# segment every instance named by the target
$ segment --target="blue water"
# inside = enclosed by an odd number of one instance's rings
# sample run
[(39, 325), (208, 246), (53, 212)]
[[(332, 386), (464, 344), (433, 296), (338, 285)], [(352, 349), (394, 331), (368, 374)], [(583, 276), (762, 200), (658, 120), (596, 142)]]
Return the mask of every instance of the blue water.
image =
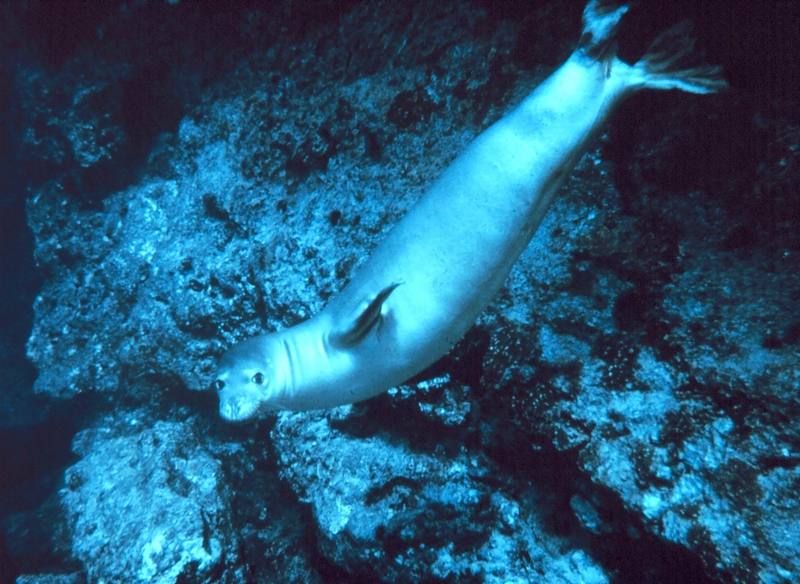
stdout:
[(622, 58), (634, 62), (660, 30), (688, 17), (706, 61), (723, 65), (731, 90), (712, 97), (641, 93), (620, 108), (577, 166), (503, 290), (450, 354), (399, 388), (355, 406), (309, 413), (280, 414), (234, 426), (220, 420), (211, 383), (220, 354), (240, 339), (297, 324), (316, 313), (343, 287), (372, 248), (472, 138), (505, 113), (569, 55), (579, 36), (581, 4), (468, 2), (244, 2), (234, 6), (152, 1), (139, 3), (9, 2), (0, 7), (0, 451), (0, 584), (11, 582), (475, 582), (791, 582), (800, 580), (800, 499), (800, 310), (800, 103), (797, 53), (800, 12), (794, 4), (673, 3), (667, 8), (639, 4), (626, 16), (617, 47)]

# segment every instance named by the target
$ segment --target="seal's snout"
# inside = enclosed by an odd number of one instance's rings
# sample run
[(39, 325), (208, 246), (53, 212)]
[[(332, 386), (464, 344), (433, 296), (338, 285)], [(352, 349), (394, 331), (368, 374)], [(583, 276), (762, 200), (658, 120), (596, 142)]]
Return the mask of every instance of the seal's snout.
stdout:
[(231, 399), (226, 399), (220, 396), (219, 412), (222, 418), (229, 422), (240, 422), (251, 418), (254, 414), (254, 408), (248, 406), (247, 401), (239, 398)]
[(227, 421), (232, 422), (241, 422), (252, 418), (258, 415), (261, 403), (252, 396), (244, 395), (225, 390), (219, 393), (219, 412), (221, 417)]
[(225, 401), (221, 400), (220, 403), (220, 413), (223, 418), (229, 421), (235, 421), (239, 419), (239, 413), (240, 409), (237, 403), (230, 400)]

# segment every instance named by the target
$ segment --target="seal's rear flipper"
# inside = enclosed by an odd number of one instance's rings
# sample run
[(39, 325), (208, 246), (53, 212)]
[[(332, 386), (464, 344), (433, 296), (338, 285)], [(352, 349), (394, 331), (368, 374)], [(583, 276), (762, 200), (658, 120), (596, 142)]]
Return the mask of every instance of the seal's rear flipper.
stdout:
[(359, 342), (375, 327), (380, 323), (382, 316), (382, 307), (384, 303), (390, 295), (401, 283), (393, 283), (381, 290), (375, 297), (365, 304), (365, 307), (357, 314), (352, 322), (348, 322), (341, 330), (334, 331), (329, 338), (332, 345), (341, 348), (346, 348), (354, 346)]
[(724, 78), (721, 67), (704, 64), (692, 67), (682, 67), (679, 63), (692, 53), (695, 42), (692, 36), (692, 28), (690, 22), (681, 22), (664, 32), (655, 39), (644, 56), (632, 67), (633, 73), (632, 85), (645, 88), (665, 90), (676, 89), (692, 93), (705, 94), (717, 92), (727, 88), (728, 84)]
[(629, 8), (625, 3), (614, 0), (589, 0), (583, 12), (583, 30), (578, 45), (578, 49), (591, 58), (601, 60), (614, 53), (615, 41), (617, 30), (623, 17)]
[(688, 92), (702, 94), (718, 92), (728, 87), (720, 67), (704, 64), (688, 67), (680, 63), (692, 54), (695, 43), (690, 22), (682, 22), (661, 33), (652, 43), (643, 57), (631, 67), (616, 59), (616, 37), (619, 26), (628, 9), (626, 4), (617, 0), (589, 0), (583, 12), (583, 30), (577, 50), (591, 59), (607, 63), (609, 73), (614, 72), (626, 88), (635, 90), (645, 88), (663, 90), (677, 89)]

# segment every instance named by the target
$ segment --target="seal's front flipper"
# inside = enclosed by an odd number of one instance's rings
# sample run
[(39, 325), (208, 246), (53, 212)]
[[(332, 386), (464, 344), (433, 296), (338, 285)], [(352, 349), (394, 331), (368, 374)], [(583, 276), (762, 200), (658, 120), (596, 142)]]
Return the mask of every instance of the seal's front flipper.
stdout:
[(345, 325), (331, 334), (330, 341), (333, 346), (344, 348), (348, 348), (353, 346), (360, 342), (364, 337), (380, 323), (382, 316), (382, 308), (384, 303), (391, 294), (401, 283), (393, 283), (383, 289), (373, 298), (365, 304), (364, 308), (357, 313), (352, 321), (345, 323)]

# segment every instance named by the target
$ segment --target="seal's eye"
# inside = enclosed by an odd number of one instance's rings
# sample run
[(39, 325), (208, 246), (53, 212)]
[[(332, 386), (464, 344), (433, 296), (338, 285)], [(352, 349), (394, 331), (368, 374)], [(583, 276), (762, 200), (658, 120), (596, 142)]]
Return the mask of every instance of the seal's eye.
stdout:
[(213, 386), (215, 390), (220, 391), (225, 387), (225, 382), (220, 379), (218, 379), (214, 381)]
[(263, 384), (264, 380), (264, 375), (260, 372), (259, 372), (254, 375), (251, 379), (252, 382), (259, 385)]

